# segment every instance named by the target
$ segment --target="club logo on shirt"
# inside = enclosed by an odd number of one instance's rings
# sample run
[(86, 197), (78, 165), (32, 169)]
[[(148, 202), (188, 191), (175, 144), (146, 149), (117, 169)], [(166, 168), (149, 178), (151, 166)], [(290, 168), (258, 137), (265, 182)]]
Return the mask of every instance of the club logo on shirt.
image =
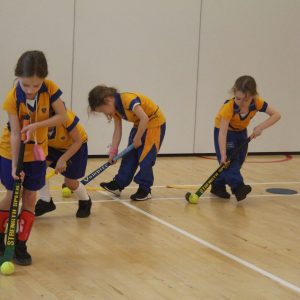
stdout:
[(41, 109), (42, 113), (46, 113), (47, 112), (47, 108), (46, 107), (42, 107)]

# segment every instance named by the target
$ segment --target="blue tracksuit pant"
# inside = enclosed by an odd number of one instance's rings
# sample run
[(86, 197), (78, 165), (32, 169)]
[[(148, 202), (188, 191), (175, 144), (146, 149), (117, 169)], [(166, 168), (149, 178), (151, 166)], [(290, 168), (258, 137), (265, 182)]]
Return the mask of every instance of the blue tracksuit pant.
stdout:
[[(225, 186), (225, 184), (229, 185), (233, 193), (234, 193), (237, 187), (244, 184), (244, 181), (240, 171), (243, 164), (247, 155), (248, 145), (245, 145), (239, 152), (232, 160), (228, 168), (223, 171), (217, 179), (212, 183), (216, 186)], [(240, 146), (240, 145), (245, 143), (247, 139), (247, 129), (239, 132), (233, 131), (228, 131), (227, 138), (227, 143), (226, 147), (227, 157), (228, 158), (234, 150)], [(214, 132), (214, 142), (216, 154), (219, 162), (220, 162), (221, 156), (220, 152), (218, 139), (219, 133), (219, 129), (215, 127)]]
[[(140, 167), (139, 171), (135, 177), (134, 180), (140, 187), (149, 192), (154, 182), (153, 167), (156, 161), (157, 154), (165, 136), (166, 125), (165, 123), (159, 127), (151, 128), (147, 129), (142, 138), (142, 146), (137, 149), (134, 149), (124, 156), (121, 163), (118, 173), (114, 179), (117, 183), (121, 189), (123, 189), (130, 184), (133, 178), (138, 167)], [(133, 127), (130, 133), (128, 144), (129, 145), (133, 143), (133, 139), (137, 131), (137, 128)]]

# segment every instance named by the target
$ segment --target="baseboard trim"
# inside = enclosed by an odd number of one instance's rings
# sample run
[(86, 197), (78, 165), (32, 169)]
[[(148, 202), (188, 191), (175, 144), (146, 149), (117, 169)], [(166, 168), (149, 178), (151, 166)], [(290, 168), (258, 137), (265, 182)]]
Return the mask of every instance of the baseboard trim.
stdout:
[[(215, 153), (175, 153), (171, 154), (158, 154), (158, 157), (188, 157), (215, 156)], [(248, 155), (254, 156), (271, 155), (269, 156), (282, 155), (300, 155), (300, 151), (294, 151), (292, 152), (249, 152)], [(107, 155), (90, 155), (87, 157), (92, 158), (106, 158), (109, 156)]]

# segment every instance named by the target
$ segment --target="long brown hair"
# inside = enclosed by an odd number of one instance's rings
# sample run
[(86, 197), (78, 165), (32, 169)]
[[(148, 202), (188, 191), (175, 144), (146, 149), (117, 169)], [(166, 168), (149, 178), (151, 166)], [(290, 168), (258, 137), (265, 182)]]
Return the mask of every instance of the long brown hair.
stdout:
[(236, 80), (234, 85), (232, 89), (232, 92), (240, 91), (245, 94), (250, 94), (248, 95), (254, 96), (258, 95), (256, 82), (254, 78), (248, 75), (243, 75), (245, 76), (241, 76)]
[(93, 112), (95, 111), (97, 107), (104, 105), (107, 103), (106, 98), (111, 96), (115, 96), (116, 92), (117, 94), (117, 89), (113, 87), (108, 87), (104, 85), (99, 85), (95, 87), (89, 92), (88, 98), (89, 106), (90, 111)]
[(19, 58), (15, 68), (15, 76), (20, 77), (31, 77), (36, 76), (43, 79), (47, 77), (48, 73), (48, 67), (46, 58), (43, 52), (36, 50), (32, 51), (27, 51), (20, 56), (22, 57)]

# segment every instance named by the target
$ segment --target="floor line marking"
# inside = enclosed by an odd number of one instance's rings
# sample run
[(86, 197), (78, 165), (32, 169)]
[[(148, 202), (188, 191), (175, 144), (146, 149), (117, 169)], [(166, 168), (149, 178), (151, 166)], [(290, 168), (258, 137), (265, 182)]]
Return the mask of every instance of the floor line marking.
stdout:
[(148, 213), (141, 209), (129, 203), (122, 201), (120, 201), (123, 205), (136, 211), (157, 222), (185, 236), (206, 247), (234, 261), (262, 275), (276, 282), (281, 285), (290, 289), (300, 294), (300, 287), (297, 286), (259, 267), (224, 250), (188, 232), (153, 215)]
[[(110, 197), (110, 199), (100, 200), (95, 200), (92, 202), (99, 202), (97, 203), (112, 201), (118, 202), (127, 207), (138, 212), (155, 221), (177, 232), (214, 251), (240, 264), (270, 279), (273, 281), (298, 293), (300, 293), (300, 287), (297, 286), (261, 268), (260, 268), (253, 264), (220, 248), (180, 228), (157, 217), (153, 215), (148, 213), (141, 209), (129, 203), (132, 201), (129, 199), (120, 199), (117, 197), (113, 196), (107, 192), (101, 191), (97, 191), (100, 193)], [(150, 200), (171, 200), (185, 199), (182, 197), (176, 197), (172, 198), (155, 198)], [(295, 194), (293, 195), (252, 195), (252, 197), (267, 196), (291, 196), (300, 195), (300, 194)], [(77, 203), (75, 199), (74, 201), (57, 201), (54, 203), (58, 204)], [(204, 198), (212, 198), (212, 197), (201, 197)], [(213, 197), (214, 199), (218, 197)]]
[[(258, 195), (248, 195), (247, 198), (268, 197), (287, 197), (300, 196), (300, 194), (282, 194), (284, 195), (278, 194), (269, 194), (271, 195), (265, 194), (260, 194)], [(152, 198), (146, 201), (153, 201), (174, 200), (182, 200), (186, 201), (183, 194), (183, 196), (181, 197), (168, 197)], [(54, 201), (56, 205), (57, 204), (67, 204), (78, 203), (78, 200), (72, 200)], [(98, 199), (100, 200), (92, 200), (93, 203), (99, 203), (112, 202), (112, 200), (112, 199)], [(213, 196), (203, 196), (199, 198), (201, 199), (221, 199), (221, 198)], [(113, 200), (115, 200), (127, 202), (131, 202), (132, 200), (128, 198), (122, 199), (115, 197)], [(102, 191), (97, 191), (97, 192), (102, 194), (111, 198), (112, 196), (106, 192)], [(228, 202), (227, 198), (224, 202)], [(240, 202), (236, 202), (239, 203), (243, 203), (244, 201)]]
[[(258, 182), (248, 183), (246, 184), (253, 185), (272, 185), (289, 184), (300, 184), (300, 181), (292, 181), (290, 182)], [(169, 184), (165, 186), (152, 186), (154, 187), (158, 187), (158, 188), (162, 187), (166, 187), (170, 188), (175, 187), (188, 187), (186, 188), (193, 187), (199, 187), (203, 184)]]
[[(258, 182), (248, 183), (246, 184), (253, 185), (270, 185), (287, 184), (300, 184), (300, 181), (293, 181), (287, 182), (281, 181), (283, 182)], [(151, 187), (154, 188), (171, 188), (171, 186), (176, 186), (181, 187), (181, 186), (185, 187), (185, 186), (189, 187), (187, 189), (191, 187), (199, 187), (203, 184), (201, 183), (197, 184), (177, 184), (159, 185), (155, 185)], [(125, 188), (128, 189), (136, 189), (139, 187), (137, 186), (129, 186)], [(0, 190), (0, 193), (2, 193), (6, 192), (6, 190)], [(97, 188), (99, 187), (95, 187), (91, 186), (90, 188)], [(55, 191), (58, 191), (60, 189), (55, 189)], [(94, 190), (97, 191), (98, 193), (98, 190)], [(100, 187), (99, 188), (100, 190)]]

